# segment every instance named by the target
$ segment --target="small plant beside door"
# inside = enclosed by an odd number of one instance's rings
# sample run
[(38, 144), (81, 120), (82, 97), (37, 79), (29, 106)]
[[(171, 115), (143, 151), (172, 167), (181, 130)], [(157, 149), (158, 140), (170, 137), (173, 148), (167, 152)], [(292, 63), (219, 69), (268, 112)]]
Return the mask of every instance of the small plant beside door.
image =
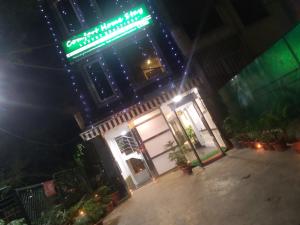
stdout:
[(171, 161), (175, 161), (176, 165), (184, 172), (182, 173), (190, 175), (192, 174), (192, 167), (188, 162), (185, 156), (185, 152), (187, 151), (186, 147), (183, 145), (179, 146), (174, 143), (174, 141), (169, 141), (165, 146), (166, 150), (170, 150), (171, 151), (169, 154), (169, 158)]

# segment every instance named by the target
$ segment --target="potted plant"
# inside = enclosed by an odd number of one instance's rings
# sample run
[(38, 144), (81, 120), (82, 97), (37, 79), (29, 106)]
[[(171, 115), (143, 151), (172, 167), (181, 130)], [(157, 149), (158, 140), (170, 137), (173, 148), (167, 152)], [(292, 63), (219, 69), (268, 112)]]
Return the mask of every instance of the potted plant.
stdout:
[(273, 135), (270, 131), (262, 131), (261, 134), (260, 140), (264, 150), (275, 150), (274, 146), (273, 148), (275, 141), (275, 139)]
[(169, 154), (169, 158), (171, 161), (175, 161), (177, 166), (182, 170), (184, 174), (192, 175), (192, 167), (188, 162), (184, 154), (186, 150), (184, 146), (176, 146), (173, 141), (169, 141), (165, 146), (167, 150), (171, 150), (171, 152)]
[(261, 116), (260, 121), (262, 129), (262, 135), (266, 140), (267, 138), (266, 144), (268, 144), (270, 149), (277, 151), (285, 151), (287, 148), (286, 142), (287, 132), (288, 119), (286, 115), (286, 107), (279, 108), (274, 106), (273, 109), (265, 113)]
[(192, 127), (193, 126), (189, 126), (185, 129), (186, 131), (186, 133), (188, 137), (192, 142), (193, 144), (196, 148), (201, 146), (200, 142), (199, 142), (195, 133)]
[(244, 146), (245, 136), (246, 135), (242, 135), (242, 131), (241, 126), (242, 128), (242, 122), (237, 117), (230, 115), (232, 116), (228, 116), (223, 122), (223, 127), (225, 131), (229, 138), (229, 140), (232, 144), (234, 148), (242, 148), (247, 146)]
[[(95, 199), (99, 202), (100, 202), (104, 205), (106, 213), (108, 213), (112, 211), (114, 207), (114, 205), (112, 199), (111, 190), (108, 186), (104, 185), (103, 185), (95, 191)], [(97, 194), (97, 198), (96, 196)]]

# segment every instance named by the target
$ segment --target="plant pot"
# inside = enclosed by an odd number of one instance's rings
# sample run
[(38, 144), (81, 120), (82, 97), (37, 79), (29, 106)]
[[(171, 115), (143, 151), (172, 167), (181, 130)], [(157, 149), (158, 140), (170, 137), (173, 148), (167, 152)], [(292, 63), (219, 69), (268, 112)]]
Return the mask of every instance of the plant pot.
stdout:
[(286, 143), (282, 142), (275, 142), (271, 143), (272, 146), (275, 151), (286, 151), (287, 149)]
[(183, 174), (190, 175), (193, 173), (192, 168), (192, 166), (188, 165), (186, 166), (180, 166), (179, 168), (182, 170)]
[(257, 142), (252, 141), (248, 141), (246, 142), (245, 143), (247, 148), (255, 149), (255, 143)]
[(292, 148), (295, 152), (300, 154), (300, 141), (298, 141), (292, 144)]
[(273, 151), (274, 149), (272, 144), (270, 143), (262, 143), (263, 149), (267, 151)]
[(111, 195), (111, 198), (114, 206), (117, 206), (118, 205), (120, 200), (120, 196), (118, 191), (115, 192), (114, 191)]
[(111, 202), (109, 202), (106, 206), (106, 212), (107, 214), (113, 211), (114, 207), (112, 200)]

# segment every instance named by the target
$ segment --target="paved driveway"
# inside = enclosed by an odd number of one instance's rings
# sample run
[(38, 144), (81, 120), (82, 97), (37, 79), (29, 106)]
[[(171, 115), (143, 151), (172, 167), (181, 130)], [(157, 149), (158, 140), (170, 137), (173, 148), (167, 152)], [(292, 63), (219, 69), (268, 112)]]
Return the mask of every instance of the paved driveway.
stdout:
[(162, 177), (158, 181), (147, 185), (134, 192), (132, 197), (112, 212), (106, 219), (105, 225), (228, 225), (300, 225), (300, 155), (291, 151), (283, 152), (259, 152), (245, 149), (229, 151), (228, 156), (208, 166), (204, 170), (199, 169), (191, 176), (183, 176), (180, 171), (173, 172)]

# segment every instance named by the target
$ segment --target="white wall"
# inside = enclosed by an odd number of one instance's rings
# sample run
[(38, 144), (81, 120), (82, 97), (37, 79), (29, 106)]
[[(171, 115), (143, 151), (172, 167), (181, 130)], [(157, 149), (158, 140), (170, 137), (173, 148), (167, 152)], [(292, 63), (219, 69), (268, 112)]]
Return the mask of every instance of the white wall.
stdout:
[(106, 133), (105, 133), (104, 137), (111, 151), (121, 170), (122, 175), (125, 180), (128, 176), (131, 176), (131, 173), (129, 168), (125, 160), (123, 159), (123, 155), (120, 150), (115, 140), (115, 138), (121, 135), (122, 131), (130, 131), (126, 122), (114, 128)]

